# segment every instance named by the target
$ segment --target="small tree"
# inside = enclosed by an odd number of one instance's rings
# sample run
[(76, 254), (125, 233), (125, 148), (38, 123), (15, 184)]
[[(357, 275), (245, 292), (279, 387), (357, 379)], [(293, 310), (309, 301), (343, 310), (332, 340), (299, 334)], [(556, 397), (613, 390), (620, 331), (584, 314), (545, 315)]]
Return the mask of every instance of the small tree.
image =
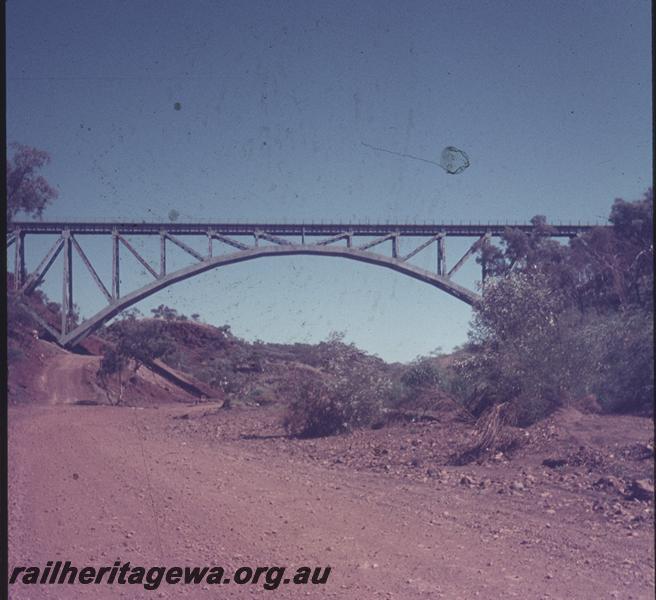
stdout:
[[(97, 373), (97, 378), (101, 386), (104, 390), (110, 403), (117, 405), (122, 403), (124, 391), (124, 383), (125, 379), (124, 374), (128, 364), (128, 360), (126, 356), (121, 355), (117, 349), (108, 347), (105, 351), (102, 357), (99, 369)], [(116, 382), (118, 389), (115, 393), (112, 389), (112, 378), (116, 378)]]
[(575, 378), (572, 368), (571, 350), (565, 346), (563, 332), (568, 328), (561, 320), (566, 304), (564, 295), (552, 287), (550, 277), (538, 271), (532, 274), (519, 272), (493, 279), (488, 283), (482, 301), (477, 305), (470, 335), (470, 356), (455, 364), (461, 380), (457, 386), (464, 397), (465, 407), (476, 415), (480, 415), (494, 405), (510, 401), (509, 411), (521, 422), (528, 423), (544, 416), (561, 404)]
[(162, 304), (160, 304), (157, 308), (151, 309), (151, 312), (155, 318), (167, 320), (167, 321), (176, 320), (180, 318), (180, 316), (177, 310)]
[(7, 223), (13, 221), (16, 215), (22, 212), (30, 216), (40, 218), (47, 205), (57, 198), (58, 193), (38, 171), (48, 164), (51, 159), (47, 152), (28, 146), (12, 142), (10, 146), (14, 152), (13, 156), (6, 164), (7, 173), (6, 186), (7, 203), (6, 208), (6, 215)]
[[(175, 348), (175, 344), (164, 329), (163, 325), (154, 327), (148, 321), (139, 321), (130, 315), (125, 318), (113, 324), (108, 332), (110, 340), (108, 346), (103, 355), (98, 373), (98, 380), (105, 391), (111, 403), (119, 405), (122, 401), (126, 382), (136, 375), (140, 367), (173, 352)], [(112, 397), (113, 393), (110, 383), (112, 378), (116, 379), (118, 389), (113, 402)]]

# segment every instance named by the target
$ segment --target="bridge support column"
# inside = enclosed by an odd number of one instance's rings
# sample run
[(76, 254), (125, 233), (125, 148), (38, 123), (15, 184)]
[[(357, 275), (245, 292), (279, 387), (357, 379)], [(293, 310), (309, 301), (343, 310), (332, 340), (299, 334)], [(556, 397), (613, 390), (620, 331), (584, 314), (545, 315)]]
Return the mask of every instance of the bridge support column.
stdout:
[(166, 232), (160, 230), (160, 277), (164, 277), (166, 274)]
[(437, 236), (437, 275), (443, 276), (447, 274), (446, 265), (446, 247), (445, 240), (446, 236), (443, 232)]
[(63, 231), (62, 236), (64, 243), (63, 287), (62, 292), (62, 303), (61, 312), (62, 310), (61, 331), (64, 336), (68, 332), (73, 306), (73, 284), (72, 261), (72, 243), (70, 233), (67, 229)]
[(14, 286), (15, 290), (20, 290), (25, 279), (25, 269), (24, 246), (24, 240), (25, 234), (20, 228), (16, 228), (14, 235), (15, 243), (16, 243), (15, 250), (14, 281)]
[(482, 280), (482, 284), (484, 285), (486, 280), (488, 271), (487, 268), (486, 251), (488, 247), (489, 241), (491, 237), (490, 232), (486, 233), (481, 246), (481, 258)]
[(120, 240), (118, 231), (114, 230), (112, 233), (112, 299), (116, 302), (120, 296), (120, 285), (119, 242)]
[(486, 260), (484, 256), (481, 258), (482, 278), (482, 283), (484, 286), (487, 276), (487, 269)]
[(215, 233), (211, 230), (207, 232), (208, 242), (208, 258), (211, 258), (213, 255), (213, 233)]

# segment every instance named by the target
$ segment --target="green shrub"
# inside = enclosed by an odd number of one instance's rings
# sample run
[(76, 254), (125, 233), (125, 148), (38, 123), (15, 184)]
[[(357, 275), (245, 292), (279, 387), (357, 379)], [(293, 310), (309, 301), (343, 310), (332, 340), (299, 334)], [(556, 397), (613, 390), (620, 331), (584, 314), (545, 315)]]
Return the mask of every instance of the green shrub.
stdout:
[(285, 382), (283, 391), (289, 400), (288, 407), (283, 423), (288, 433), (302, 437), (315, 437), (331, 435), (370, 425), (381, 416), (384, 401), (391, 391), (391, 381), (375, 367), (372, 361), (368, 361), (366, 355), (353, 346), (344, 344), (341, 337), (332, 336), (321, 348), (323, 371), (308, 369), (297, 369), (292, 371)]
[(442, 375), (440, 370), (433, 360), (426, 357), (422, 357), (412, 362), (409, 367), (401, 377), (401, 382), (411, 388), (420, 388), (430, 386), (435, 386), (440, 385), (442, 379)]
[(370, 425), (381, 416), (385, 383), (353, 375), (341, 379), (328, 376), (323, 378), (309, 377), (305, 374), (299, 374), (295, 387), (294, 397), (290, 399), (287, 412), (283, 423), (288, 433), (301, 437), (321, 437), (345, 432), (355, 428)]
[(654, 378), (653, 313), (636, 309), (617, 314), (611, 314), (593, 326), (588, 327), (586, 332), (591, 348), (589, 355), (593, 360), (590, 370), (592, 374), (592, 391), (597, 397), (603, 409), (610, 412), (632, 412), (653, 414)]
[(520, 424), (527, 424), (545, 416), (562, 404), (570, 379), (568, 372), (568, 352), (564, 346), (560, 319), (565, 305), (563, 297), (551, 289), (547, 276), (537, 272), (532, 274), (514, 273), (488, 281), (483, 299), (477, 307), (471, 333), (470, 355), (454, 364), (454, 377), (451, 382), (452, 391), (456, 391), (467, 410), (478, 417), (493, 406), (505, 402), (509, 402), (507, 413)]
[(589, 399), (607, 411), (653, 413), (653, 232), (653, 192), (651, 187), (640, 201), (635, 202), (615, 201), (609, 220), (613, 227), (597, 227), (561, 245), (548, 238), (549, 228), (543, 216), (532, 219), (534, 230), (530, 233), (509, 229), (501, 236), (505, 250), (488, 246), (484, 257), (491, 277), (485, 282), (482, 299), (476, 307), (470, 335), (469, 356), (457, 362), (451, 383), (463, 404), (476, 414), (482, 414), (504, 402), (504, 415), (522, 424), (531, 423), (545, 416), (562, 404)]
[(450, 388), (473, 414), (480, 415), (499, 403), (508, 402), (507, 414), (518, 424), (525, 425), (539, 420), (560, 406), (593, 394), (607, 412), (653, 412), (653, 318), (650, 312), (636, 307), (620, 311), (585, 313), (563, 303), (556, 292), (551, 292), (548, 281), (541, 276), (513, 275), (495, 280), (485, 295), (474, 320), (473, 342), (469, 346), (469, 356), (456, 362)]
[(436, 408), (443, 393), (444, 375), (443, 370), (438, 367), (435, 358), (429, 357), (420, 357), (408, 365), (396, 386), (397, 393), (395, 407), (404, 409), (425, 411)]

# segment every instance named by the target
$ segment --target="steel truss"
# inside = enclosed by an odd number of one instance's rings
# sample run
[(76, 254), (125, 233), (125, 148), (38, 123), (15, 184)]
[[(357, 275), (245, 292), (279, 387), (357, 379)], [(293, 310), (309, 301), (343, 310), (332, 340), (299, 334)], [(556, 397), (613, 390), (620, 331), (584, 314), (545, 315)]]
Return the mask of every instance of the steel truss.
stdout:
[[(470, 257), (482, 250), (492, 237), (500, 236), (509, 226), (504, 224), (470, 225), (336, 224), (159, 223), (21, 222), (13, 224), (7, 235), (7, 248), (14, 244), (14, 288), (19, 295), (28, 295), (36, 289), (59, 256), (63, 253), (61, 325), (59, 331), (36, 314), (32, 314), (64, 348), (74, 346), (111, 318), (142, 299), (172, 284), (221, 266), (268, 256), (314, 255), (346, 258), (389, 268), (434, 286), (472, 306), (481, 298), (479, 294), (453, 281), (452, 277)], [(107, 305), (97, 313), (77, 326), (72, 327), (73, 299), (73, 251), (77, 254), (107, 301)], [(112, 274), (110, 288), (106, 286), (78, 241), (79, 236), (110, 237)], [(120, 294), (122, 246), (151, 274), (152, 282), (125, 295)], [(25, 265), (26, 236), (53, 234), (58, 236), (34, 271), (27, 275)], [(151, 265), (127, 239), (133, 235), (159, 238), (160, 254), (159, 265)], [(475, 237), (475, 241), (447, 272), (446, 241), (448, 237)], [(170, 273), (167, 269), (167, 243), (174, 244), (195, 260), (190, 265)], [(434, 272), (420, 268), (408, 261), (433, 244), (436, 248)], [(574, 237), (589, 230), (593, 225), (552, 225), (548, 235), (555, 237)], [(207, 253), (203, 255), (180, 238), (204, 236), (207, 242)], [(400, 255), (400, 238), (424, 238), (411, 251)], [(533, 226), (524, 224), (510, 226), (527, 234), (533, 231)], [(215, 254), (215, 242), (228, 247), (231, 253)], [(387, 254), (378, 251), (384, 244), (392, 250)], [(486, 276), (486, 264), (482, 262), (482, 282)], [(251, 238), (253, 243), (247, 243), (235, 237)], [(288, 238), (300, 238), (300, 242)]]

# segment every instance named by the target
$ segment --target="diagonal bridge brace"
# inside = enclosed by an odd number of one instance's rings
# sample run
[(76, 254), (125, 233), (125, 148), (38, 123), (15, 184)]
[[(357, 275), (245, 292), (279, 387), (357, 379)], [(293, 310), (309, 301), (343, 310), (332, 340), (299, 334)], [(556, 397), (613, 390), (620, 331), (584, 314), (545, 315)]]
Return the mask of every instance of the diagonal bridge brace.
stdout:
[(212, 254), (212, 240), (215, 239), (225, 244), (241, 250), (245, 250), (252, 247), (248, 245), (229, 237), (225, 235), (220, 234), (212, 230), (207, 232), (209, 246), (208, 244), (209, 251), (208, 253), (211, 258)]
[(391, 232), (393, 233), (386, 234), (360, 246), (356, 249), (361, 250), (366, 250), (372, 247), (380, 244), (388, 240), (392, 239), (392, 256), (397, 259), (398, 255), (398, 242), (400, 235), (398, 232)]
[(256, 246), (259, 239), (263, 239), (274, 243), (283, 246), (294, 245), (294, 243), (290, 241), (280, 237), (258, 230), (254, 232), (256, 242)]
[(468, 259), (470, 257), (489, 241), (490, 237), (491, 237), (489, 232), (486, 232), (476, 241), (472, 245), (451, 269), (446, 276), (450, 278), (453, 274), (459, 270)]
[(322, 246), (330, 244), (343, 239), (346, 239), (347, 243), (347, 247), (352, 247), (352, 242), (353, 232), (344, 232), (326, 239), (318, 241), (314, 245), (318, 246)]
[(206, 257), (203, 256), (184, 242), (165, 231), (162, 234), (164, 238), (168, 239), (189, 254), (195, 258), (199, 261), (205, 261)]
[(20, 292), (24, 294), (29, 294), (38, 286), (45, 275), (52, 265), (64, 246), (65, 241), (62, 235), (60, 235), (36, 269), (27, 279)]
[(437, 240), (444, 237), (444, 233), (440, 233), (434, 235), (428, 240), (423, 243), (417, 247), (412, 251), (403, 257), (399, 257), (399, 260), (404, 261), (408, 260), (417, 254)]
[(131, 244), (126, 238), (119, 233), (117, 236), (118, 240), (123, 244), (148, 271), (154, 278), (158, 278), (159, 275), (151, 266), (138, 252)]
[(92, 276), (96, 284), (109, 302), (112, 302), (112, 296), (103, 283), (98, 274), (93, 267), (90, 261), (84, 252), (73, 234), (70, 234), (70, 239), (73, 246)]

